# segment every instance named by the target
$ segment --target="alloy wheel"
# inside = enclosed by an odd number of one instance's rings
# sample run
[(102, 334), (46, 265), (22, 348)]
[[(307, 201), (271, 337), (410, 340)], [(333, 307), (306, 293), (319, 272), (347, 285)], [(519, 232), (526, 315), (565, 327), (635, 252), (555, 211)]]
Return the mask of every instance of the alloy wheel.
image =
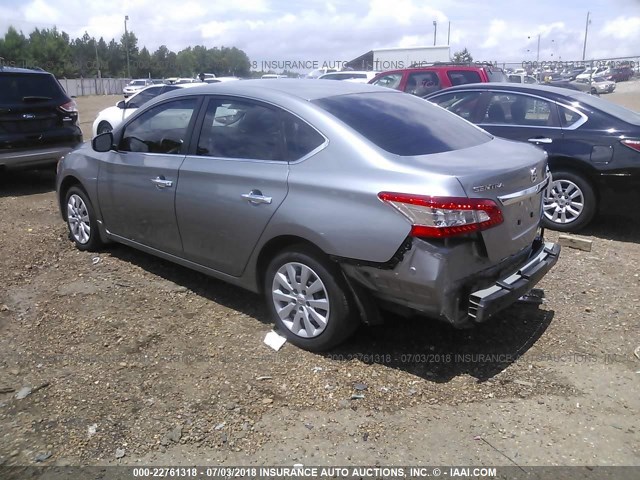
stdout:
[(290, 262), (283, 265), (277, 270), (272, 283), (272, 298), (276, 312), (282, 322), (291, 332), (300, 337), (307, 338), (314, 338), (321, 334), (326, 328), (330, 313), (330, 303), (327, 288), (315, 271), (305, 264), (294, 262)]
[(89, 242), (91, 233), (90, 219), (86, 204), (80, 196), (76, 194), (72, 194), (68, 199), (67, 208), (67, 218), (71, 234), (76, 242), (80, 244), (85, 244)]
[(565, 179), (561, 179), (553, 181), (545, 196), (543, 208), (545, 217), (553, 223), (560, 224), (567, 224), (575, 221), (582, 213), (584, 209), (584, 194), (577, 184)]

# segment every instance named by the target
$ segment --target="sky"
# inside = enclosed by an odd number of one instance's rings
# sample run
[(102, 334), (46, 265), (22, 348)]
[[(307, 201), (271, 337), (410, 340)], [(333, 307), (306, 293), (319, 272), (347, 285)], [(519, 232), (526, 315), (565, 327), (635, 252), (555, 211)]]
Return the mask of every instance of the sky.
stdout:
[(91, 37), (119, 40), (124, 30), (124, 16), (130, 16), (126, 26), (137, 35), (140, 47), (145, 46), (152, 52), (163, 44), (173, 51), (200, 44), (209, 47), (239, 47), (258, 65), (264, 61), (345, 62), (375, 48), (434, 45), (434, 20), (437, 24), (437, 45), (446, 45), (449, 22), (451, 53), (467, 48), (475, 60), (510, 62), (535, 61), (538, 55), (538, 34), (540, 38), (539, 60), (556, 61), (581, 60), (587, 15), (590, 11), (586, 59), (596, 59), (640, 55), (640, 0), (430, 0), (229, 0), (0, 0), (0, 34), (4, 34), (10, 24), (27, 34), (35, 28), (57, 27), (75, 38), (87, 32)]

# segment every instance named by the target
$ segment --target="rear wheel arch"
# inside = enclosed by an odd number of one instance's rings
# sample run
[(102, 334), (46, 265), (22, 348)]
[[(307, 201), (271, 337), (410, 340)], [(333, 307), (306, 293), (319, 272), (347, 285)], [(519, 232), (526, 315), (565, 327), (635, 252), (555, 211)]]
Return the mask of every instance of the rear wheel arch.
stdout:
[(319, 255), (327, 257), (327, 255), (322, 249), (312, 242), (304, 238), (293, 235), (285, 235), (273, 238), (266, 243), (262, 248), (258, 256), (256, 264), (256, 278), (260, 289), (260, 293), (263, 293), (263, 288), (266, 271), (269, 264), (274, 257), (283, 251), (298, 246), (310, 249)]
[(598, 204), (600, 200), (600, 193), (597, 187), (597, 179), (599, 175), (597, 170), (584, 161), (575, 158), (560, 156), (550, 156), (548, 160), (548, 164), (552, 175), (553, 176), (554, 171), (561, 171), (568, 172), (581, 177), (587, 181), (595, 194)]

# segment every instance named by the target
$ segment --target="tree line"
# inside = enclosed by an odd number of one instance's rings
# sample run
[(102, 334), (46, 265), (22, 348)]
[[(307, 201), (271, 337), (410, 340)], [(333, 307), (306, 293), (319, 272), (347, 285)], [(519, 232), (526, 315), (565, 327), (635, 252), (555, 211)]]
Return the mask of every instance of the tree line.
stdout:
[(25, 68), (42, 68), (60, 78), (95, 77), (99, 74), (103, 77), (143, 78), (192, 77), (201, 72), (214, 73), (218, 76), (249, 76), (250, 62), (245, 52), (235, 47), (220, 47), (208, 48), (202, 45), (186, 48), (176, 53), (170, 50), (164, 44), (152, 53), (145, 47), (139, 48), (137, 38), (134, 32), (123, 34), (119, 42), (112, 38), (108, 43), (102, 37), (98, 40), (85, 33), (81, 38), (71, 39), (68, 34), (55, 28), (36, 29), (27, 36), (10, 26), (3, 38), (0, 38), (0, 61), (2, 65)]

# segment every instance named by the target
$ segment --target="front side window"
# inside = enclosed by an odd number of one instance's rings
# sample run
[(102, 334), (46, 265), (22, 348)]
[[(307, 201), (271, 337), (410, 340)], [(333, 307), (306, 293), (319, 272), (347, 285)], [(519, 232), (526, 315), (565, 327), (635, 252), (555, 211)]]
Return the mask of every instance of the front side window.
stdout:
[(151, 108), (136, 118), (125, 127), (119, 147), (120, 151), (127, 151), (147, 153), (174, 154), (184, 154), (184, 146), (189, 124), (197, 104), (197, 98), (183, 98), (160, 104)]
[(474, 121), (474, 111), (475, 111), (481, 96), (481, 92), (465, 92), (464, 91), (440, 95), (434, 98), (428, 99), (432, 102), (456, 114), (469, 121)]
[(374, 85), (395, 89), (399, 89), (400, 84), (402, 79), (402, 73), (394, 73), (392, 74), (384, 75), (373, 82)]
[(282, 122), (279, 113), (276, 109), (257, 103), (245, 100), (223, 100), (211, 99), (208, 105), (198, 143), (197, 151), (198, 155), (228, 158), (270, 160), (284, 160), (282, 140)]

